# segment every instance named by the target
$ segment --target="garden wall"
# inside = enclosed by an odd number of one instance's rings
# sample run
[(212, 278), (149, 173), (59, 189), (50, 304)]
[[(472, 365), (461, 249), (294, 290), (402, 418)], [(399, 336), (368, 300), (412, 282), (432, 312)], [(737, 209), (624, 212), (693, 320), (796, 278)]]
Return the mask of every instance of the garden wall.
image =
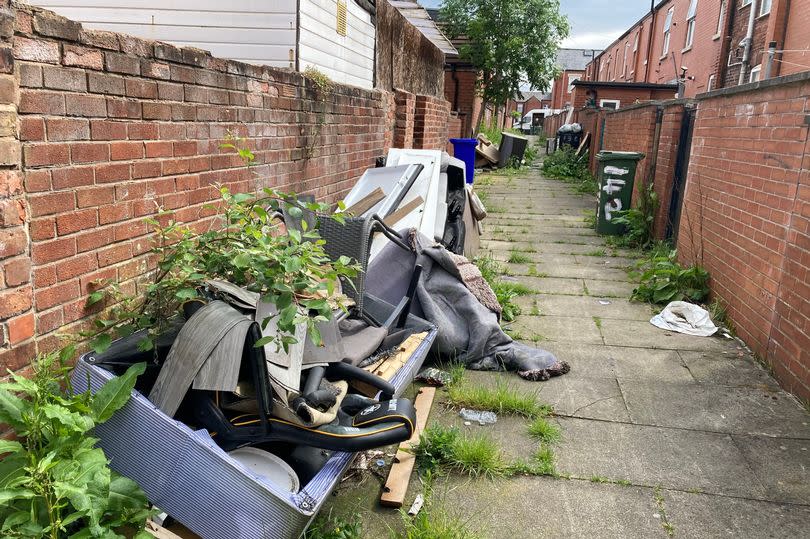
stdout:
[[(0, 368), (25, 368), (35, 353), (57, 345), (56, 333), (70, 332), (85, 322), (85, 298), (94, 279), (129, 281), (151, 269), (145, 253), (151, 246), (145, 218), (163, 209), (174, 211), (174, 219), (206, 227), (211, 212), (203, 207), (218, 196), (215, 184), (221, 183), (236, 191), (251, 191), (265, 186), (314, 195), (332, 203), (348, 192), (358, 177), (393, 145), (408, 146), (417, 139), (421, 147), (444, 149), (448, 118), (446, 101), (405, 93), (402, 100), (383, 90), (369, 91), (339, 85), (325, 91), (297, 73), (214, 58), (209, 53), (107, 32), (84, 30), (79, 24), (43, 10), (0, 2), (0, 264), (4, 267), (0, 285)], [(234, 153), (220, 148), (229, 133), (246, 139), (256, 156), (256, 166), (249, 171)], [(416, 111), (421, 98), (423, 115)]]
[(713, 92), (699, 96), (687, 183), (678, 239), (679, 256), (684, 262), (700, 262), (710, 271), (713, 295), (725, 304), (737, 333), (758, 355), (766, 360), (784, 387), (805, 400), (810, 400), (810, 143), (808, 136), (810, 105), (810, 73), (795, 75)]

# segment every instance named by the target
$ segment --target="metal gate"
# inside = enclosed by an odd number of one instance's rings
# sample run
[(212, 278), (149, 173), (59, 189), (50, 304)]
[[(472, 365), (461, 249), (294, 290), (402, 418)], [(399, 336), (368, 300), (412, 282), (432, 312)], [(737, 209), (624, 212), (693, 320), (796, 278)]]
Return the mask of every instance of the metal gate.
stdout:
[(696, 111), (696, 107), (686, 107), (683, 113), (675, 166), (673, 185), (668, 214), (665, 238), (676, 242), (687, 176)]

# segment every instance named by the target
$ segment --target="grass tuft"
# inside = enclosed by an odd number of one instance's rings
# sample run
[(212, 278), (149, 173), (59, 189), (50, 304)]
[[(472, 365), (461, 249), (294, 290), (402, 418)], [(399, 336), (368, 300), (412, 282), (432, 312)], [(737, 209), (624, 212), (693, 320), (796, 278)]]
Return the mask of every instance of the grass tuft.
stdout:
[(520, 264), (525, 264), (531, 262), (531, 258), (525, 254), (514, 250), (510, 252), (508, 260), (509, 263)]
[(414, 518), (409, 517), (405, 511), (400, 512), (406, 527), (403, 532), (394, 536), (398, 539), (476, 539), (480, 536), (469, 529), (468, 524), (459, 517), (451, 514), (443, 508), (428, 503)]
[(550, 422), (544, 417), (535, 417), (528, 427), (528, 431), (529, 435), (545, 443), (553, 443), (559, 441), (561, 438), (560, 428), (555, 424)]
[(319, 515), (313, 522), (303, 535), (303, 539), (360, 539), (362, 536), (362, 523), (358, 515), (355, 515), (351, 521), (340, 517), (332, 516), (331, 512), (328, 516)]
[(500, 414), (517, 415), (529, 418), (543, 417), (551, 413), (551, 406), (537, 402), (537, 392), (525, 392), (518, 389), (499, 378), (494, 388), (476, 385), (464, 380), (448, 387), (448, 395), (450, 403), (457, 407), (465, 407), (483, 410), (488, 410)]
[(495, 441), (487, 434), (482, 434), (470, 437), (462, 436), (457, 427), (449, 427), (436, 424), (430, 426), (423, 432), (417, 445), (412, 449), (420, 469), (430, 472), (446, 470), (454, 470), (472, 476), (492, 477), (504, 474), (507, 468), (499, 447)]

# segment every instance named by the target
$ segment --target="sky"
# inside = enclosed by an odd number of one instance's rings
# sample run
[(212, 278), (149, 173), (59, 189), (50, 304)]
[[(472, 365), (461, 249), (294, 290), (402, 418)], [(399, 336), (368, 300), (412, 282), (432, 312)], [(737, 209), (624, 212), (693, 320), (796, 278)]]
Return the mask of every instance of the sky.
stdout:
[[(650, 0), (561, 0), (561, 11), (568, 16), (571, 27), (570, 37), (562, 42), (562, 47), (577, 48), (602, 49), (608, 45), (650, 10)], [(441, 4), (441, 0), (418, 0), (424, 7), (437, 7)]]

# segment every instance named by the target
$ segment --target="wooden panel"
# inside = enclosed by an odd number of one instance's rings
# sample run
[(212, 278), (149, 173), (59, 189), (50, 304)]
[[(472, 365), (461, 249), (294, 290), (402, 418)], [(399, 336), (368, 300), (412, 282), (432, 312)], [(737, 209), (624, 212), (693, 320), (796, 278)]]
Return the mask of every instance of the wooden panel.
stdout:
[(32, 0), (32, 4), (52, 10), (59, 14), (82, 23), (88, 28), (113, 31), (207, 50), (218, 57), (278, 67), (295, 67), (290, 61), (291, 49), (293, 58), (296, 45), (296, 0), (242, 0), (228, 4), (212, 0), (174, 0), (170, 2), (149, 0)]
[(416, 461), (415, 455), (407, 450), (417, 444), (426, 424), (435, 394), (436, 388), (432, 387), (423, 387), (417, 396), (414, 404), (416, 409), (416, 426), (410, 439), (400, 445), (396, 455), (387, 480), (384, 486), (380, 501), (381, 505), (392, 507), (401, 507), (403, 503), (412, 472)]
[(300, 66), (302, 70), (309, 66), (316, 67), (337, 82), (368, 88), (372, 88), (374, 69), (374, 47), (376, 31), (369, 14), (352, 1), (347, 2), (348, 14), (347, 33), (344, 37), (337, 32), (337, 0), (301, 0), (300, 9), (300, 33), (299, 52)]

